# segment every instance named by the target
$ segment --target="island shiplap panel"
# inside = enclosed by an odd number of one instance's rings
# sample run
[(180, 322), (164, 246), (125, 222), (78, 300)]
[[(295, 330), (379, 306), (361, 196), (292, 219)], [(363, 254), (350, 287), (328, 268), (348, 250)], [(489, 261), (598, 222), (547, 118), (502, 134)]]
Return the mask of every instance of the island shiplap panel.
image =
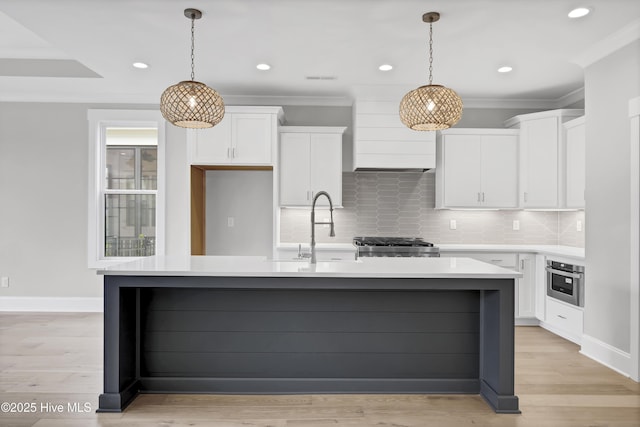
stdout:
[(180, 289), (149, 288), (141, 291), (147, 314), (141, 321), (141, 374), (149, 378), (185, 377), (238, 378), (265, 380), (289, 378), (310, 379), (360, 378), (364, 380), (453, 378), (471, 380), (479, 375), (479, 291), (370, 291), (278, 290)]

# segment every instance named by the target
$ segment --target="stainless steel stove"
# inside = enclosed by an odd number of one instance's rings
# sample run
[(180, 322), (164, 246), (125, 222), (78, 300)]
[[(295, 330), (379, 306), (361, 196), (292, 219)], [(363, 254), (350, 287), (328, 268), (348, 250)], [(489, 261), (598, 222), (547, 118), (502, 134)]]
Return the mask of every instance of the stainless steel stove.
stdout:
[(434, 246), (433, 243), (427, 242), (420, 238), (392, 237), (354, 237), (353, 242), (357, 252), (356, 257), (440, 257), (439, 248)]

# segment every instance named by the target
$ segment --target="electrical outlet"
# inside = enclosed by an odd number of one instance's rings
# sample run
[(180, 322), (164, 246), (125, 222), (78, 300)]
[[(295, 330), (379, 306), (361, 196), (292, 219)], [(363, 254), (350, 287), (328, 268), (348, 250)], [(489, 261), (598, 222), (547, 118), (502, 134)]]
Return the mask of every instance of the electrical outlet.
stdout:
[(227, 220), (227, 227), (234, 227), (234, 223), (235, 223), (234, 217), (228, 217)]
[(513, 230), (520, 230), (520, 224), (519, 220), (513, 220)]
[(577, 220), (576, 225), (576, 231), (582, 231), (583, 227), (583, 224), (581, 220)]
[(451, 219), (450, 222), (450, 229), (452, 230), (456, 230), (457, 228), (457, 221), (455, 219)]
[(0, 282), (0, 287), (4, 288), (8, 288), (9, 286), (9, 277), (1, 277)]

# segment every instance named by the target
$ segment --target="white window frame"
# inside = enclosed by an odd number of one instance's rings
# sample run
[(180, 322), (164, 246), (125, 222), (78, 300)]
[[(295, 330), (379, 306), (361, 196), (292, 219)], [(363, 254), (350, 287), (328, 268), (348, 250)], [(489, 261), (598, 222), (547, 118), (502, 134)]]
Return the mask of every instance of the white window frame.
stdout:
[(106, 193), (104, 188), (106, 165), (106, 127), (138, 127), (149, 128), (153, 127), (158, 129), (157, 163), (156, 225), (155, 250), (155, 255), (165, 255), (165, 200), (166, 186), (165, 179), (166, 175), (165, 162), (165, 126), (166, 122), (159, 111), (143, 110), (112, 110), (90, 109), (87, 115), (89, 124), (88, 195), (88, 268), (102, 268), (119, 263), (137, 260), (144, 257), (105, 257), (105, 221), (104, 217)]

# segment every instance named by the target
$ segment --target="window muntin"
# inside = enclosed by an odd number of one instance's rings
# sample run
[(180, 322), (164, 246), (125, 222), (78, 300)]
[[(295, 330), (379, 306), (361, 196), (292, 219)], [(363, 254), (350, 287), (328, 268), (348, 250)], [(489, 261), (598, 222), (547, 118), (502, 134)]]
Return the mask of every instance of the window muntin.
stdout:
[(90, 160), (89, 181), (89, 245), (88, 258), (90, 267), (103, 267), (137, 257), (164, 254), (164, 121), (158, 111), (134, 110), (89, 110), (88, 114), (91, 143), (89, 153)]

